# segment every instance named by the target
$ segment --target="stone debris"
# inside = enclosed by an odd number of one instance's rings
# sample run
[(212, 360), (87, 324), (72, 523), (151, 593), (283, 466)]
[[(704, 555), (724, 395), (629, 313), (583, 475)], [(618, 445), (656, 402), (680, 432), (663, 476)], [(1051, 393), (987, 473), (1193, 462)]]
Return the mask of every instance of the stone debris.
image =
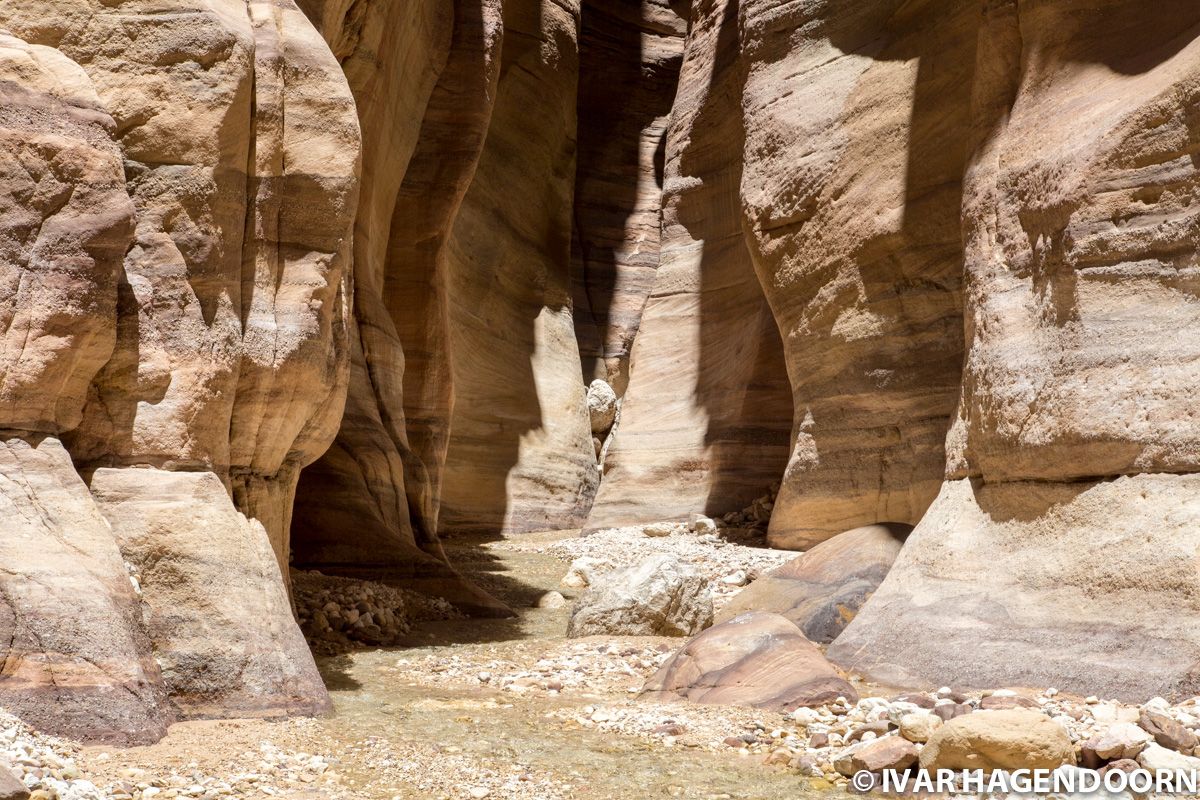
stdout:
[(462, 616), (447, 601), (379, 583), (326, 575), (316, 571), (292, 571), (292, 593), (300, 626), (313, 652), (329, 655), (344, 652), (358, 646), (374, 647), (396, 645), (409, 631), (414, 620), (452, 619)]
[[(516, 537), (490, 544), (489, 549), (544, 553), (559, 558), (566, 566), (561, 584), (564, 588), (577, 590), (589, 586), (597, 576), (639, 563), (652, 556), (662, 554), (670, 555), (691, 566), (709, 580), (715, 609), (720, 610), (747, 583), (797, 557), (798, 552), (771, 549), (764, 546), (760, 533), (753, 530), (722, 528), (710, 533), (701, 533), (702, 522), (693, 533), (687, 523), (657, 523), (648, 525), (603, 529), (582, 537), (573, 537), (549, 541), (523, 541)], [(646, 529), (655, 530), (656, 536), (647, 536)]]

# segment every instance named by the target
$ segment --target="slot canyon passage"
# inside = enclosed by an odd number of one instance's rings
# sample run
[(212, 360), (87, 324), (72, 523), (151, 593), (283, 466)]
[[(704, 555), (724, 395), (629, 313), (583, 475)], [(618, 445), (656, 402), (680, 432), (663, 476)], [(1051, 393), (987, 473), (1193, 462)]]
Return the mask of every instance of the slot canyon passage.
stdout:
[(842, 793), (854, 773), (974, 766), (1068, 770), (1200, 769), (1200, 2), (1128, 0), (0, 0), (0, 797), (57, 800), (203, 798), (777, 798)]

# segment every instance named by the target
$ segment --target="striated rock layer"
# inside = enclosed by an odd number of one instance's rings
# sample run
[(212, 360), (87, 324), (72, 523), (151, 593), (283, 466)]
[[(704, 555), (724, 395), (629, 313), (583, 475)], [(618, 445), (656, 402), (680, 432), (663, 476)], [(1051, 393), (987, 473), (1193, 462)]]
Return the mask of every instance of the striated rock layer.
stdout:
[(790, 395), (778, 331), (747, 253), (738, 196), (741, 132), (736, 2), (697, 0), (692, 9), (677, 93), (666, 136), (659, 264), (631, 356), (632, 371), (616, 438), (607, 452), (604, 478), (587, 524), (590, 529), (683, 517), (698, 511), (714, 514), (742, 508), (777, 480), (786, 459), (786, 435), (791, 423)]
[(401, 581), (448, 597), (470, 611), (489, 613), (502, 610), (496, 602), (459, 579), (443, 560), (438, 530), (492, 533), (578, 526), (590, 505), (598, 476), (572, 319), (569, 276), (579, 18), (578, 3), (542, 3), (532, 0), (344, 4), (309, 2), (307, 8), (341, 62), (358, 102), (364, 137), (364, 181), (355, 241), (355, 316), (348, 406), (337, 441), (324, 458), (304, 472), (293, 524), (295, 564)]
[(1054, 685), (1062, 689), (1140, 701), (1154, 694), (1178, 698), (1197, 693), (1200, 634), (1192, 610), (1200, 583), (1195, 555), (1197, 438), (1191, 401), (1199, 311), (1194, 289), (1197, 230), (1195, 154), (1200, 148), (1195, 111), (1200, 75), (1200, 9), (1189, 3), (1016, 2), (989, 4), (981, 32), (972, 103), (975, 150), (966, 176), (963, 215), (966, 272), (967, 354), (957, 422), (948, 437), (948, 481), (872, 600), (829, 650), (834, 658), (872, 676), (909, 682)]
[[(49, 731), (116, 741), (153, 741), (175, 717), (323, 710), (329, 699), (291, 615), (280, 567), (286, 556), (291, 496), (299, 470), (319, 455), (335, 434), (346, 383), (347, 257), (357, 194), (358, 126), (344, 78), (325, 45), (290, 0), (276, 2), (62, 3), (19, 0), (0, 9), (0, 71), (4, 95), (0, 244), (4, 324), (0, 418), (9, 462), (1, 470), (21, 530), (7, 542), (3, 576), (6, 706), (21, 711)], [(182, 572), (135, 595), (126, 563), (174, 563)], [(115, 514), (101, 488), (121, 483), (138, 512)], [(171, 481), (203, 481), (204, 492), (179, 492), (166, 506), (155, 488)], [(226, 624), (206, 595), (219, 585), (238, 627), (212, 632)], [(224, 669), (231, 647), (272, 651)], [(223, 539), (207, 523), (220, 513), (239, 534)], [(160, 602), (170, 606), (171, 625), (142, 620)], [(246, 617), (241, 600), (270, 597)], [(179, 591), (179, 585), (205, 585), (206, 591)], [(189, 562), (187, 546), (204, 551)]]

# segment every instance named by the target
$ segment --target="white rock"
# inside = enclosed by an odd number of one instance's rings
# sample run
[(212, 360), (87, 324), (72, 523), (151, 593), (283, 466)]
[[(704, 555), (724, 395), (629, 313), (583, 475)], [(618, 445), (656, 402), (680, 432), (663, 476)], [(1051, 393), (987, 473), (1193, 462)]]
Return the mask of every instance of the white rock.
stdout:
[(543, 609), (557, 609), (566, 605), (566, 599), (562, 594), (556, 591), (551, 591), (542, 595), (537, 602), (536, 607)]
[(714, 520), (702, 514), (692, 514), (689, 525), (689, 529), (693, 532), (703, 534), (713, 533), (717, 530), (717, 526)]
[(1200, 771), (1200, 758), (1185, 755), (1161, 746), (1153, 742), (1146, 745), (1136, 759), (1141, 766), (1150, 771)]
[(601, 434), (608, 431), (612, 426), (616, 418), (618, 399), (616, 393), (608, 383), (601, 379), (596, 379), (588, 386), (586, 398), (592, 434)]
[(1143, 750), (1153, 737), (1139, 726), (1128, 723), (1118, 723), (1109, 727), (1106, 733), (1102, 735), (1096, 744), (1095, 748), (1097, 755), (1106, 760), (1133, 759)]
[(743, 570), (739, 570), (724, 576), (720, 579), (720, 583), (730, 586), (745, 586), (749, 579), (747, 573)]

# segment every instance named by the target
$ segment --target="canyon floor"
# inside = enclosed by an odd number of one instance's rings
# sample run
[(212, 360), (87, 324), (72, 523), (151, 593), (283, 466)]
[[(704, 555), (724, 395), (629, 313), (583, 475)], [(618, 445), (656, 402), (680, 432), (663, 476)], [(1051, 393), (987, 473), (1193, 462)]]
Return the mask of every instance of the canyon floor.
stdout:
[[(71, 754), (79, 772), (107, 797), (268, 797), (373, 800), (377, 798), (620, 798), (643, 797), (727, 798), (793, 798), (814, 792), (812, 780), (781, 767), (763, 765), (763, 754), (729, 746), (724, 739), (749, 733), (751, 738), (794, 726), (781, 715), (731, 707), (667, 706), (636, 700), (635, 691), (682, 640), (662, 637), (564, 637), (573, 593), (559, 584), (573, 553), (614, 547), (613, 542), (574, 540), (575, 530), (502, 540), (451, 538), (446, 544), (453, 561), (520, 612), (511, 620), (454, 620), (418, 623), (401, 647), (362, 651), (319, 659), (336, 711), (326, 718), (278, 721), (240, 720), (181, 723), (154, 746), (129, 749), (88, 747)], [(723, 542), (705, 545), (690, 536), (643, 540), (642, 549), (690, 548), (714, 573), (779, 563), (795, 554)], [(563, 591), (569, 602), (557, 608), (534, 608), (537, 599), (549, 591)], [(717, 588), (718, 602), (736, 589)], [(636, 557), (627, 542), (621, 556)]]

